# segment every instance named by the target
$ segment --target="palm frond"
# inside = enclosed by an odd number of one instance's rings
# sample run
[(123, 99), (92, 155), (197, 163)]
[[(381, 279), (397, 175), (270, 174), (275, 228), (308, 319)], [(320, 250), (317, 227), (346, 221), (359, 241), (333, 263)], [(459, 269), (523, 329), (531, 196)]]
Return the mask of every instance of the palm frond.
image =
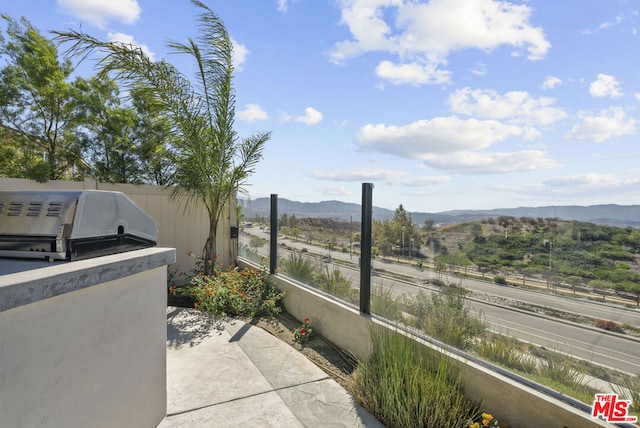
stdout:
[[(138, 47), (121, 43), (102, 42), (91, 36), (74, 31), (56, 33), (57, 43), (71, 43), (65, 54), (87, 59), (95, 55), (99, 56), (96, 66), (100, 74), (109, 76), (141, 94), (157, 108), (163, 110), (171, 125), (172, 143), (176, 149), (175, 155), (177, 160), (172, 176), (172, 196), (185, 200), (185, 207), (195, 201), (201, 201), (209, 212), (210, 234), (207, 242), (214, 242), (217, 224), (226, 204), (240, 191), (262, 157), (263, 146), (270, 137), (270, 133), (263, 133), (239, 141), (234, 130), (235, 96), (232, 80), (234, 68), (232, 59), (233, 45), (222, 20), (206, 5), (198, 0), (189, 0), (202, 11), (198, 16), (199, 36), (184, 43), (170, 42), (168, 46), (172, 52), (190, 56), (196, 63), (196, 75), (193, 84), (173, 66), (164, 60), (154, 62)], [(205, 245), (205, 251), (212, 251), (214, 247)]]

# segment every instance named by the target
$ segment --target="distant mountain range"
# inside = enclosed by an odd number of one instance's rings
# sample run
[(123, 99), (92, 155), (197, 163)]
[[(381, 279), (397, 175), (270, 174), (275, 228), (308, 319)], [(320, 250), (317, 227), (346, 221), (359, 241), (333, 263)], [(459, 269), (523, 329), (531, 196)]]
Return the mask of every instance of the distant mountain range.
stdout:
[[(483, 210), (456, 210), (434, 213), (410, 212), (415, 223), (421, 224), (428, 219), (433, 220), (437, 224), (451, 224), (472, 221), (501, 216), (543, 218), (558, 218), (564, 220), (572, 220), (612, 226), (640, 228), (640, 205), (626, 205), (606, 204), (608, 205), (526, 207)], [(341, 221), (349, 221), (360, 222), (361, 210), (359, 204), (336, 201), (308, 202), (298, 202), (278, 197), (278, 215), (286, 214), (302, 218), (308, 217), (321, 218), (329, 218)], [(247, 218), (261, 217), (268, 217), (270, 212), (270, 198), (259, 198), (254, 200), (238, 200), (243, 208), (243, 213)], [(377, 220), (389, 220), (393, 218), (395, 211), (373, 206), (373, 218)]]

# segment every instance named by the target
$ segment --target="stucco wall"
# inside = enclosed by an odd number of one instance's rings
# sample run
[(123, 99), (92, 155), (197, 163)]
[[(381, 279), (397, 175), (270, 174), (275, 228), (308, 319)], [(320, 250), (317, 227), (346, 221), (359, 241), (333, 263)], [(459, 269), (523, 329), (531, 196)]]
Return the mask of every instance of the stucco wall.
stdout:
[[(31, 271), (26, 275), (18, 273), (0, 276), (0, 287), (6, 295), (25, 287), (34, 287), (30, 302), (21, 297), (14, 306), (0, 312), (0, 427), (17, 428), (156, 427), (166, 413), (166, 264), (176, 259), (174, 249), (152, 248), (133, 252), (46, 267)], [(26, 283), (20, 284), (21, 277), (30, 276)]]

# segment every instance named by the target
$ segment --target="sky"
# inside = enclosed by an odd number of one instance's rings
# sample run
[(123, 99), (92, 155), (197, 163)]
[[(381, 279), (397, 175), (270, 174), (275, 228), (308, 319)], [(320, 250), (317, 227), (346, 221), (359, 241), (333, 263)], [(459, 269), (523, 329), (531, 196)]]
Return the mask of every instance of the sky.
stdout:
[[(236, 129), (240, 138), (271, 130), (263, 158), (246, 186), (251, 199), (277, 194), (281, 198), (304, 202), (332, 200), (360, 203), (362, 183), (373, 183), (373, 206), (395, 209), (401, 204), (409, 212), (438, 212), (456, 209), (487, 209), (557, 205), (640, 204), (640, 146), (637, 141), (640, 123), (640, 2), (633, 0), (540, 0), (518, 1), (473, 0), (203, 0), (223, 21), (234, 43)], [(196, 17), (200, 10), (186, 0), (14, 0), (3, 2), (0, 12), (17, 19), (24, 16), (47, 37), (50, 30), (78, 30), (104, 40), (138, 44), (154, 60), (167, 59), (191, 79), (195, 68), (189, 58), (172, 53), (166, 44), (197, 37)], [(86, 64), (87, 78), (94, 71)]]

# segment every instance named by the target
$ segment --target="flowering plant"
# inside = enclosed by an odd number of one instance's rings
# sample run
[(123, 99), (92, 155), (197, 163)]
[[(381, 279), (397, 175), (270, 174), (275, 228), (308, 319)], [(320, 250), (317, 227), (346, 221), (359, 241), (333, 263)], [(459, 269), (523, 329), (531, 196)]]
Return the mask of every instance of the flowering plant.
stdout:
[(298, 343), (302, 344), (309, 340), (312, 334), (313, 330), (309, 325), (309, 318), (304, 318), (301, 326), (294, 330), (293, 335), (294, 333), (294, 340)]
[(501, 423), (490, 414), (488, 413), (481, 413), (481, 420), (475, 422), (471, 419), (466, 423), (469, 424), (469, 428), (481, 428), (485, 427), (494, 428), (503, 428), (507, 426), (506, 422)]
[(225, 271), (216, 271), (215, 275), (206, 275), (201, 271), (193, 275), (186, 286), (179, 287), (173, 286), (169, 290), (173, 295), (188, 297), (194, 300), (194, 309), (223, 316), (246, 316), (251, 317), (264, 314), (272, 316), (281, 312), (281, 301), (284, 296), (272, 283), (266, 271), (250, 268), (246, 269)]

